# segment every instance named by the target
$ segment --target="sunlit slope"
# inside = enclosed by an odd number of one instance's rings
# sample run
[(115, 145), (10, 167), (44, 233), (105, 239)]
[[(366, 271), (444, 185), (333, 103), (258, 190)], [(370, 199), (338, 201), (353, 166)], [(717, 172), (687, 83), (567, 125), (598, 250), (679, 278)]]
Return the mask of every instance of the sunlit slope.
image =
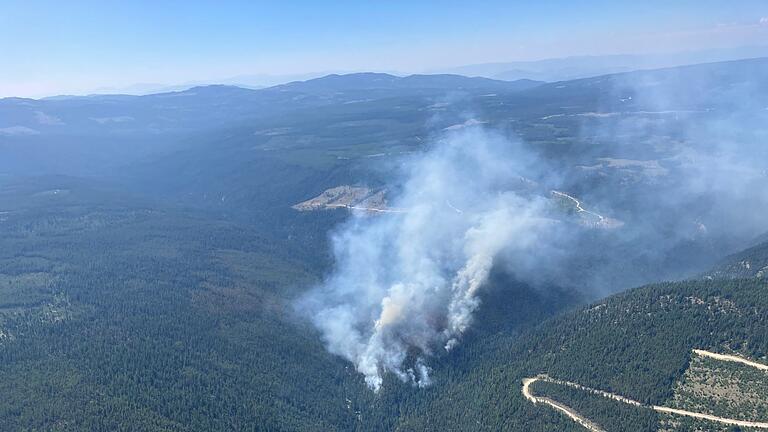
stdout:
[[(659, 284), (636, 289), (543, 323), (539, 328), (511, 343), (500, 343), (487, 351), (471, 370), (441, 391), (429, 395), (423, 403), (434, 411), (428, 414), (415, 409), (401, 421), (414, 429), (428, 425), (435, 429), (459, 430), (485, 423), (485, 430), (556, 430), (584, 430), (576, 422), (551, 408), (526, 401), (521, 391), (523, 379), (541, 374), (587, 387), (621, 395), (643, 404), (674, 407), (730, 418), (760, 421), (755, 411), (744, 407), (767, 402), (758, 396), (765, 383), (760, 370), (729, 371), (740, 367), (722, 363), (710, 364), (710, 358), (700, 358), (692, 350), (701, 349), (719, 353), (731, 353), (764, 364), (768, 353), (768, 286), (761, 279), (694, 281)], [(536, 388), (537, 394), (550, 397), (575, 409), (606, 430), (656, 430), (664, 424), (687, 424), (695, 420), (661, 417), (656, 413), (572, 388), (552, 385)], [(723, 387), (742, 391), (742, 397), (721, 392)], [(710, 423), (708, 427), (718, 430), (723, 425)], [(715, 380), (706, 379), (707, 374), (718, 374)], [(741, 374), (737, 380), (728, 378), (734, 373)]]

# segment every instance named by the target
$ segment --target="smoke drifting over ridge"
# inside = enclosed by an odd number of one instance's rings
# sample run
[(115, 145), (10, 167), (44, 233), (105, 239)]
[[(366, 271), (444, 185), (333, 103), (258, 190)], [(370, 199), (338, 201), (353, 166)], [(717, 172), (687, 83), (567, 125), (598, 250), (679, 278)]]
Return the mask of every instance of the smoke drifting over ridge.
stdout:
[[(724, 255), (743, 248), (768, 229), (768, 81), (767, 61), (750, 65), (702, 66), (689, 71), (659, 71), (574, 83), (573, 101), (587, 87), (613, 79), (598, 106), (587, 102), (574, 103), (560, 114), (543, 116), (537, 126), (554, 126), (566, 129), (579, 122), (573, 147), (558, 143), (530, 147), (476, 127), (464, 127), (410, 161), (392, 206), (408, 212), (374, 217), (356, 215), (333, 235), (336, 266), (333, 274), (303, 298), (301, 305), (322, 333), (329, 350), (353, 362), (370, 387), (378, 390), (387, 371), (422, 387), (431, 383), (427, 359), (456, 345), (480, 308), (478, 293), (495, 265), (519, 280), (538, 287), (553, 285), (581, 290), (593, 298), (654, 281), (688, 277), (705, 270)], [(614, 229), (597, 229), (578, 224), (578, 210), (562, 207), (570, 201), (553, 199), (553, 189), (577, 197), (579, 206), (623, 222)]]
[(590, 145), (580, 147), (579, 160), (565, 175), (564, 187), (597, 208), (605, 209), (626, 223), (617, 240), (633, 247), (622, 254), (633, 260), (630, 255), (645, 256), (647, 271), (636, 266), (625, 270), (646, 273), (629, 284), (615, 283), (608, 290), (591, 280), (592, 285), (606, 293), (656, 280), (685, 277), (708, 268), (724, 254), (735, 252), (750, 245), (754, 238), (768, 230), (768, 84), (768, 58), (746, 61), (633, 73), (606, 78), (603, 85), (608, 90), (593, 113), (582, 114), (579, 140)]
[[(423, 359), (438, 350), (451, 349), (472, 322), (472, 317), (479, 304), (477, 292), (486, 281), (496, 258), (503, 252), (528, 250), (553, 232), (554, 221), (546, 217), (549, 202), (543, 197), (514, 192), (535, 161), (520, 152), (520, 146), (476, 129), (454, 134), (409, 164), (401, 194), (392, 205), (408, 210), (401, 214), (372, 217), (357, 214), (333, 238), (337, 269), (324, 285), (310, 292), (302, 303), (312, 314), (314, 323), (322, 332), (330, 351), (352, 361), (373, 390), (381, 387), (383, 371), (393, 372), (402, 379), (424, 386), (430, 383), (429, 371)], [(405, 368), (409, 355), (416, 357), (413, 365)]]

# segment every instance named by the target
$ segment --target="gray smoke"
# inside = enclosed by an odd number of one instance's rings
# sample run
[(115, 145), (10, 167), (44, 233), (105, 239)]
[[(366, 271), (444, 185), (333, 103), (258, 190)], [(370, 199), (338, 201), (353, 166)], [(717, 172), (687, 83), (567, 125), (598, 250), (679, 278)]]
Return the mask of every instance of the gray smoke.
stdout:
[[(528, 250), (547, 236), (555, 222), (545, 216), (550, 203), (543, 197), (516, 192), (523, 175), (535, 161), (526, 157), (520, 146), (476, 129), (452, 135), (409, 163), (405, 180), (393, 206), (407, 210), (403, 213), (375, 217), (357, 214), (333, 236), (336, 270), (324, 284), (309, 293), (304, 302), (325, 339), (329, 350), (353, 362), (371, 388), (379, 389), (384, 371), (394, 372), (400, 379), (424, 386), (430, 383), (425, 357), (439, 350), (449, 350), (467, 329), (479, 304), (478, 291), (486, 281), (496, 258), (503, 252)], [(414, 357), (410, 367), (404, 367), (410, 355)]]
[[(408, 211), (377, 216), (357, 214), (333, 234), (336, 267), (331, 275), (302, 299), (301, 306), (320, 329), (330, 351), (353, 362), (371, 388), (379, 389), (385, 372), (423, 387), (431, 382), (427, 358), (457, 345), (480, 307), (479, 294), (492, 269), (500, 267), (528, 285), (570, 287), (596, 297), (654, 281), (695, 276), (725, 254), (746, 247), (752, 239), (768, 230), (768, 87), (768, 61), (749, 69), (726, 70), (722, 73), (662, 71), (621, 76), (613, 80), (611, 91), (596, 105), (573, 105), (531, 122), (573, 131), (573, 144), (548, 143), (537, 147), (505, 138), (478, 127), (464, 127), (409, 161), (392, 206)], [(572, 207), (576, 196), (587, 212)], [(614, 221), (604, 226), (595, 226), (595, 216), (601, 222)]]
[[(581, 141), (591, 143), (590, 150), (579, 154), (580, 166), (569, 173), (569, 188), (593, 206), (604, 209), (627, 223), (620, 233), (621, 241), (633, 247), (623, 252), (623, 257), (644, 256), (646, 270), (625, 266), (618, 277), (635, 272), (639, 276), (628, 284), (616, 278), (602, 291), (609, 292), (657, 280), (690, 276), (691, 272), (704, 270), (725, 253), (734, 252), (749, 246), (755, 237), (768, 229), (768, 112), (768, 61), (758, 61), (629, 74), (614, 78), (612, 92), (602, 100), (593, 116), (580, 115)], [(606, 262), (606, 267), (619, 267), (614, 260)], [(591, 286), (599, 286), (601, 281), (590, 281)]]

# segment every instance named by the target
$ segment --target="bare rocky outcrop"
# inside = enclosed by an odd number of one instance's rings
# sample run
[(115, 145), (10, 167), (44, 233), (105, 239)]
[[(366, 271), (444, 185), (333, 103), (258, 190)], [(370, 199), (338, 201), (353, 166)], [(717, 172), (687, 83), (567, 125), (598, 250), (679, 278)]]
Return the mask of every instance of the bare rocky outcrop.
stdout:
[(356, 187), (348, 185), (343, 185), (326, 190), (316, 197), (292, 206), (295, 210), (302, 211), (312, 211), (345, 208), (353, 210), (361, 210), (373, 212), (396, 212), (396, 210), (387, 208), (386, 189), (375, 190), (365, 187)]

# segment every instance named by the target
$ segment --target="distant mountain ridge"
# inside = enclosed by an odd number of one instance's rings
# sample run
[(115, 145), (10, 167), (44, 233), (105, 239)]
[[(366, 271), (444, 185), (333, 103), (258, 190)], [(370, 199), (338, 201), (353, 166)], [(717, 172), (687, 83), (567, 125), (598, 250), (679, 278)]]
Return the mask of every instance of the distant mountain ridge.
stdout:
[(434, 73), (453, 73), (469, 76), (478, 76), (503, 80), (530, 79), (550, 82), (570, 80), (608, 74), (682, 66), (684, 65), (727, 61), (768, 56), (768, 46), (756, 46), (724, 49), (718, 49), (666, 54), (640, 54), (636, 55), (626, 54), (577, 56), (527, 61), (483, 63), (435, 70)]
[(138, 100), (142, 98), (156, 98), (174, 96), (201, 95), (210, 95), (216, 93), (221, 96), (234, 95), (255, 95), (265, 93), (292, 91), (297, 92), (381, 90), (412, 90), (421, 89), (444, 90), (482, 89), (527, 90), (545, 83), (528, 79), (510, 81), (477, 77), (469, 77), (456, 74), (418, 74), (403, 76), (398, 76), (385, 73), (362, 72), (346, 74), (332, 74), (307, 80), (291, 82), (263, 88), (251, 88), (233, 84), (210, 84), (194, 86), (186, 88), (174, 88), (164, 91), (140, 95), (124, 94), (59, 95), (36, 99), (13, 97), (0, 98), (0, 103), (13, 101), (24, 102), (39, 101), (37, 102), (88, 101), (108, 100), (118, 98), (132, 98)]
[(334, 74), (305, 81), (298, 81), (269, 88), (268, 90), (316, 91), (320, 90), (333, 91), (353, 90), (398, 89), (482, 89), (486, 88), (490, 89), (523, 90), (533, 88), (544, 83), (526, 79), (511, 81), (505, 81), (479, 77), (470, 77), (454, 74), (411, 75), (403, 77), (382, 73), (355, 73), (343, 75)]
[(732, 279), (739, 278), (754, 278), (763, 279), (768, 278), (768, 241), (765, 241), (750, 248), (727, 257), (723, 260), (713, 269), (704, 276), (707, 278), (728, 278)]

